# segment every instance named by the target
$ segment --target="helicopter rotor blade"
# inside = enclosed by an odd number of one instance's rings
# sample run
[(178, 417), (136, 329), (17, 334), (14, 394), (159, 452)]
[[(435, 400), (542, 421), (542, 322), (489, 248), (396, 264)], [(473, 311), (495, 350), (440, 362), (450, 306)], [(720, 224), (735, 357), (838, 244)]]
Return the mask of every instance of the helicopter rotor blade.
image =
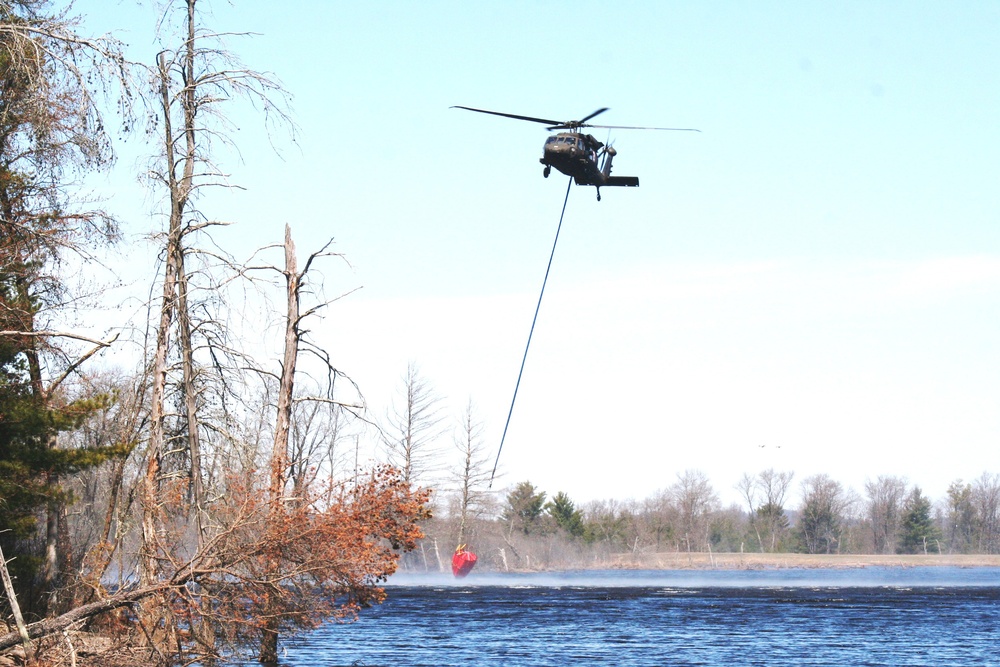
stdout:
[(549, 125), (560, 125), (562, 122), (553, 120), (499, 112), (480, 109), (457, 105), (450, 107), (453, 108), (457, 108), (471, 111), (521, 120)]
[(580, 120), (576, 122), (582, 125), (587, 121), (610, 109), (606, 107), (597, 110), (589, 115)]
[(629, 126), (592, 125), (586, 122), (610, 109), (606, 107), (597, 110), (580, 120), (560, 121), (481, 109), (458, 105), (450, 107), (481, 113), (548, 125), (546, 129), (550, 131), (559, 130), (578, 130), (585, 127), (590, 128), (637, 130), (680, 131), (700, 132), (700, 129), (688, 128), (676, 128)]
[(580, 120), (566, 121), (547, 128), (549, 131), (566, 129), (571, 130), (576, 130), (585, 127), (594, 127), (586, 123), (586, 121), (608, 110), (608, 108), (606, 107), (597, 110), (584, 118)]
[(610, 129), (643, 130), (674, 131), (686, 131), (701, 132), (701, 129), (687, 128), (677, 128), (655, 127), (627, 126), (590, 125), (587, 125), (587, 127)]

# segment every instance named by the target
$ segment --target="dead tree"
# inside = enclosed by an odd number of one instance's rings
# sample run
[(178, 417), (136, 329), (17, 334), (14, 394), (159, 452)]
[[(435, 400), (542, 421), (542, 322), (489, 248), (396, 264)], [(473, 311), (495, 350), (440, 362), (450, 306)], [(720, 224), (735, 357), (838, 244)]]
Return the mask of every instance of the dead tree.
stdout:
[[(317, 304), (303, 311), (301, 301), (309, 273), (317, 259), (331, 255), (328, 249), (333, 240), (328, 242), (320, 250), (310, 255), (300, 272), (290, 227), (286, 224), (283, 248), (284, 267), (280, 272), (284, 280), (286, 310), (284, 320), (283, 353), (278, 381), (274, 435), (270, 458), (268, 498), (269, 506), (269, 525), (280, 526), (286, 522), (289, 504), (301, 506), (301, 499), (287, 497), (287, 486), (290, 463), (291, 426), (295, 394), (296, 371), (300, 352), (307, 343), (305, 322), (330, 303), (321, 299)], [(266, 590), (264, 606), (264, 620), (261, 633), (259, 660), (265, 663), (278, 662), (278, 639), (283, 620), (279, 600), (285, 596), (280, 587), (282, 565), (280, 552), (276, 548), (265, 552), (266, 577), (276, 582)], [(332, 366), (326, 366), (328, 377), (335, 378), (338, 373)], [(298, 484), (297, 493), (305, 493), (305, 485)], [(258, 271), (267, 267), (252, 267)]]
[(408, 482), (417, 483), (437, 471), (437, 440), (443, 431), (441, 427), (440, 400), (429, 383), (420, 373), (415, 363), (411, 362), (407, 368), (400, 391), (399, 402), (394, 402), (387, 418), (388, 424), (382, 431), (383, 444), (390, 464), (400, 469)]
[[(284, 245), (285, 267), (283, 273), (286, 285), (287, 311), (285, 320), (284, 349), (279, 384), (275, 431), (270, 467), (270, 485), (269, 492), (271, 519), (276, 522), (282, 521), (286, 475), (288, 464), (288, 451), (296, 366), (301, 336), (299, 307), (300, 297), (299, 291), (306, 272), (298, 273), (296, 254), (290, 228), (286, 224)], [(279, 660), (277, 651), (280, 619), (276, 614), (268, 614), (268, 620), (262, 630), (259, 660), (264, 663), (275, 663)], [(268, 553), (269, 571), (276, 572), (280, 566), (278, 553)], [(278, 591), (269, 591), (269, 598), (277, 595)], [(276, 606), (269, 600), (267, 607)]]
[(455, 439), (455, 445), (460, 455), (459, 464), (454, 473), (454, 478), (457, 488), (459, 523), (456, 539), (457, 545), (467, 542), (467, 533), (471, 524), (481, 513), (487, 497), (491, 474), (490, 465), (490, 457), (482, 441), (482, 425), (476, 420), (474, 406), (471, 398), (464, 412)]
[[(198, 193), (208, 188), (229, 185), (228, 176), (216, 163), (212, 142), (227, 144), (226, 119), (219, 105), (235, 98), (244, 98), (265, 111), (269, 121), (277, 120), (292, 128), (285, 106), (285, 91), (273, 77), (245, 68), (235, 56), (220, 46), (220, 35), (207, 31), (201, 23), (196, 0), (173, 0), (166, 9), (167, 23), (180, 10), (179, 47), (163, 49), (150, 72), (155, 85), (156, 115), (161, 121), (162, 152), (151, 178), (165, 190), (169, 204), (162, 256), (162, 279), (150, 366), (150, 421), (142, 488), (140, 583), (151, 587), (159, 579), (159, 564), (169, 558), (169, 547), (159, 537), (166, 523), (177, 518), (165, 516), (165, 483), (175, 492), (177, 478), (186, 478), (189, 503), (173, 506), (179, 515), (193, 515), (198, 545), (209, 539), (204, 461), (206, 434), (227, 434), (227, 425), (204, 414), (211, 398), (225, 414), (226, 394), (241, 384), (237, 369), (254, 363), (231, 344), (226, 318), (217, 311), (224, 306), (220, 293), (224, 282), (242, 271), (222, 249), (197, 248), (196, 238), (210, 241), (205, 230), (225, 223), (209, 218), (193, 204)], [(167, 608), (150, 602), (144, 608), (148, 628), (171, 628), (175, 624), (155, 617)], [(171, 637), (153, 637), (154, 642), (172, 642)], [(198, 305), (196, 319), (196, 293), (203, 295)], [(197, 272), (188, 264), (200, 261)]]

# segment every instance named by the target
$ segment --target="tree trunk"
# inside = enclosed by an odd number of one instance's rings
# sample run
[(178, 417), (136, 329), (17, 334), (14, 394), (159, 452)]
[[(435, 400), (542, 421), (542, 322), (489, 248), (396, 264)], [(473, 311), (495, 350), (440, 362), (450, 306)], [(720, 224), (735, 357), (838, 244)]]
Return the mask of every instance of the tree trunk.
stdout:
[[(301, 277), (298, 272), (294, 243), (291, 236), (290, 227), (286, 225), (285, 236), (285, 275), (287, 294), (287, 310), (283, 362), (278, 395), (275, 433), (271, 459), (270, 482), (271, 520), (270, 525), (279, 526), (283, 509), (283, 495), (288, 453), (289, 434), (293, 401), (294, 379), (300, 335), (299, 326), (299, 288)], [(264, 664), (278, 663), (278, 644), (280, 620), (275, 604), (269, 601), (265, 608), (267, 620), (262, 632), (259, 660)], [(269, 573), (275, 573), (280, 565), (276, 554), (267, 554)], [(279, 592), (275, 591), (270, 594), (276, 596)]]
[[(170, 583), (149, 587), (141, 587), (137, 589), (123, 592), (105, 599), (94, 602), (74, 609), (60, 616), (39, 621), (26, 627), (26, 632), (29, 639), (44, 637), (67, 628), (84, 620), (134, 603), (161, 592), (172, 586), (179, 587), (184, 585), (188, 581), (188, 577), (181, 577)], [(4, 635), (0, 635), (0, 653), (24, 640), (19, 630)]]
[(33, 651), (28, 630), (24, 622), (9, 573), (6, 564), (6, 560), (1, 548), (0, 550), (0, 576), (12, 613), (14, 617), (17, 630), (17, 635), (20, 639), (25, 649), (26, 653), (29, 657), (33, 655)]

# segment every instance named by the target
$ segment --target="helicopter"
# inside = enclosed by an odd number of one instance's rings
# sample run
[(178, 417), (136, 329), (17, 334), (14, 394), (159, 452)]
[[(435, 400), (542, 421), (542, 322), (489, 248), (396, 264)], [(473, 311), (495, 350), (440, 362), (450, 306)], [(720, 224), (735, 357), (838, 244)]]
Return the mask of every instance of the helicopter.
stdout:
[(597, 190), (597, 201), (601, 200), (600, 187), (638, 187), (639, 179), (635, 176), (611, 176), (612, 163), (617, 151), (610, 145), (606, 145), (591, 135), (581, 132), (582, 128), (688, 131), (701, 132), (692, 128), (676, 128), (592, 125), (588, 121), (610, 109), (602, 108), (579, 120), (559, 121), (474, 108), (456, 105), (451, 107), (548, 125), (547, 131), (566, 130), (549, 137), (545, 142), (540, 163), (544, 165), (543, 176), (549, 177), (552, 167), (573, 178), (577, 185), (594, 186)]

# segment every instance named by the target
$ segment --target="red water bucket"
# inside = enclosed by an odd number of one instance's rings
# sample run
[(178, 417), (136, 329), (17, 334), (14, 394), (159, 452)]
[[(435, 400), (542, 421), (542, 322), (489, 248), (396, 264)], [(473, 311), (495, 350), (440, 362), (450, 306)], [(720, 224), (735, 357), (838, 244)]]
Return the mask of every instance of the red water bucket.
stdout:
[(452, 560), (452, 570), (455, 577), (462, 578), (469, 574), (477, 562), (477, 557), (475, 553), (459, 549), (454, 554)]

